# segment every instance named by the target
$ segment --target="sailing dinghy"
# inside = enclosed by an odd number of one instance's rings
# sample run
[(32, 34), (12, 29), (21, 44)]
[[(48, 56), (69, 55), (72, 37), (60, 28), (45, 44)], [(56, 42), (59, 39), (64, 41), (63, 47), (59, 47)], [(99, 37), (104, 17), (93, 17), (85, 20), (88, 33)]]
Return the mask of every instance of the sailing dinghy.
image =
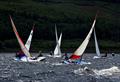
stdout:
[(26, 47), (23, 42), (18, 33), (14, 23), (10, 15), (10, 19), (13, 29), (13, 30), (15, 34), (21, 49), (21, 50), (26, 56), (20, 59), (21, 61), (26, 62), (38, 62), (45, 59), (45, 57), (40, 57), (34, 60), (35, 59), (32, 59), (36, 57), (32, 57), (28, 49), (31, 47), (27, 46), (29, 47)]
[(60, 47), (61, 45), (62, 33), (61, 33), (58, 41), (57, 29), (55, 24), (55, 29), (56, 41), (56, 46), (54, 52), (54, 56), (52, 57), (61, 57), (62, 56), (61, 53)]
[[(77, 60), (80, 61), (82, 60), (82, 57), (85, 50), (88, 44), (91, 37), (91, 35), (93, 31), (96, 21), (96, 16), (94, 20), (94, 21), (90, 30), (84, 41), (82, 43), (77, 49), (70, 57), (69, 61), (66, 62), (66, 61), (63, 63), (69, 64), (70, 61), (70, 63), (75, 61), (76, 63)], [(86, 64), (90, 64), (90, 62), (82, 62), (84, 61), (80, 62), (81, 63)]]
[(93, 59), (97, 58), (101, 58), (100, 52), (97, 39), (95, 29), (94, 27), (94, 34), (95, 46), (97, 56), (94, 56)]
[[(30, 48), (32, 39), (34, 27), (34, 24), (33, 27), (31, 31), (27, 40), (25, 46), (29, 52)], [(22, 53), (21, 49), (18, 53), (21, 52)]]
[[(33, 27), (31, 31), (27, 40), (25, 46), (29, 52), (30, 48), (30, 47), (32, 39), (34, 28), (34, 24)], [(24, 53), (20, 50), (20, 51), (15, 54), (17, 54), (21, 57), (20, 55), (23, 54), (24, 57)], [(20, 59), (21, 58), (15, 57), (14, 59), (19, 61)]]

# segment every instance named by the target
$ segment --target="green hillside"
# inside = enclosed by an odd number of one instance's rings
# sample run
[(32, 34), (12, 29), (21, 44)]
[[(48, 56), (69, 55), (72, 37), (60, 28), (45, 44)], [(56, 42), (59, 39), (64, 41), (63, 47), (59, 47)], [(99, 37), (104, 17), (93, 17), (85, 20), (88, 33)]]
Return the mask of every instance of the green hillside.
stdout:
[[(99, 11), (96, 26), (96, 30), (98, 38), (98, 40), (105, 41), (112, 41), (115, 48), (118, 46), (117, 49), (120, 49), (120, 43), (119, 45), (120, 39), (120, 5), (118, 0), (83, 0), (85, 1), (77, 0), (1, 0), (0, 3), (0, 46), (3, 48), (11, 48), (12, 42), (15, 37), (14, 33), (13, 33), (9, 18), (9, 15), (11, 15), (15, 23), (17, 28), (20, 35), (24, 40), (24, 42), (27, 38), (31, 29), (33, 24), (35, 23), (35, 30), (33, 43), (35, 41), (44, 40), (51, 41), (55, 40), (54, 29), (54, 24), (57, 24), (58, 30), (59, 35), (62, 30), (63, 34), (63, 39), (68, 41), (70, 43), (72, 42), (69, 40), (83, 40), (88, 32), (92, 24), (97, 11)], [(69, 47), (70, 45), (65, 44), (63, 47)], [(79, 46), (79, 42), (76, 42), (77, 45), (73, 47)], [(18, 45), (17, 41), (15, 46), (13, 47), (17, 47)], [(100, 47), (104, 46), (102, 43)], [(11, 42), (8, 40), (12, 40)], [(42, 46), (46, 46), (46, 44)], [(109, 47), (109, 46), (110, 45), (106, 46)]]

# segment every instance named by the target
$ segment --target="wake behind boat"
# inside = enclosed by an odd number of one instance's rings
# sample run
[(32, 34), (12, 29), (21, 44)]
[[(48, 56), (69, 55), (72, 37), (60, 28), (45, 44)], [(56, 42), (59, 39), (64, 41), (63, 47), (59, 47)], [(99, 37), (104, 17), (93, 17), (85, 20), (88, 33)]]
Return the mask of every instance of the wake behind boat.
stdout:
[[(45, 57), (41, 57), (39, 56), (36, 59), (34, 59), (35, 57), (32, 57), (29, 51), (30, 45), (31, 44), (31, 40), (32, 40), (32, 34), (33, 32), (31, 32), (27, 42), (26, 42), (28, 44), (28, 46), (26, 45), (26, 46), (24, 44), (18, 33), (14, 23), (10, 15), (11, 24), (12, 24), (13, 30), (15, 34), (21, 49), (21, 54), (24, 54), (24, 56), (19, 59), (24, 62), (38, 62), (46, 58)], [(32, 29), (32, 31), (34, 30)], [(30, 40), (30, 42), (29, 41)], [(26, 46), (27, 46), (27, 47)], [(16, 59), (17, 60), (17, 59)]]

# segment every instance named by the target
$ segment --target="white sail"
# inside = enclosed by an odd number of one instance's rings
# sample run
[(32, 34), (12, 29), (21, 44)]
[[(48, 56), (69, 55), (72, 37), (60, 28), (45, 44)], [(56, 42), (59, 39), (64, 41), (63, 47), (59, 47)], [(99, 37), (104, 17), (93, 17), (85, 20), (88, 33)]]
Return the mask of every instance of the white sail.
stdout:
[(96, 58), (101, 57), (100, 52), (98, 45), (96, 34), (95, 29), (94, 27), (94, 34), (95, 46), (97, 56), (94, 56), (94, 58)]
[(14, 32), (18, 41), (22, 51), (23, 51), (23, 52), (27, 57), (31, 57), (30, 53), (29, 52), (25, 46), (18, 33), (14, 23), (10, 15), (10, 18), (13, 29)]
[(61, 45), (62, 33), (61, 33), (59, 38), (58, 43), (55, 48), (54, 53), (54, 57), (61, 57), (61, 52), (60, 47)]
[(96, 17), (91, 28), (88, 34), (85, 39), (75, 52), (73, 54), (70, 58), (73, 59), (79, 59), (81, 57), (85, 50), (88, 44), (92, 33), (96, 22)]
[(61, 43), (62, 33), (61, 33), (58, 41), (57, 29), (55, 24), (55, 29), (56, 41), (56, 47), (54, 51), (54, 57), (61, 57), (61, 52), (60, 47)]
[(27, 49), (29, 51), (32, 39), (34, 27), (34, 24), (33, 27), (31, 31), (27, 41), (25, 45), (25, 46)]

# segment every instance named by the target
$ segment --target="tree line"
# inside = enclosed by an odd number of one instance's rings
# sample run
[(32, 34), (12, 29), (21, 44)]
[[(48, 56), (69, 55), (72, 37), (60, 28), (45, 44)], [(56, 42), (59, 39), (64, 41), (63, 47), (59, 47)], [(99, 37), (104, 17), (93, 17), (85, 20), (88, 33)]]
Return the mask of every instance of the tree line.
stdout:
[[(24, 39), (26, 39), (28, 36), (33, 24), (35, 24), (35, 29), (34, 38), (37, 39), (50, 40), (54, 39), (55, 34), (54, 31), (55, 24), (56, 24), (58, 29), (58, 33), (63, 32), (63, 38), (66, 39), (83, 39), (86, 35), (91, 27), (92, 23), (93, 23), (94, 17), (89, 18), (91, 19), (83, 18), (73, 18), (65, 17), (64, 20), (57, 20), (59, 19), (54, 20), (46, 17), (40, 17), (33, 14), (28, 16), (24, 13), (20, 14), (14, 13), (16, 14), (12, 14), (13, 19), (18, 30), (18, 31), (23, 38)], [(120, 30), (118, 21), (111, 20), (99, 18), (98, 16), (98, 18), (95, 26), (98, 37), (101, 40), (105, 40), (120, 41)], [(1, 18), (0, 25), (0, 40), (4, 40), (11, 39), (15, 38), (14, 34), (12, 30), (11, 24), (9, 19), (9, 15), (11, 14), (7, 14), (9, 11), (3, 13), (2, 11), (0, 14), (0, 20)]]
[[(52, 43), (48, 41), (55, 41), (55, 34), (54, 29), (56, 23), (58, 31), (58, 36), (62, 31), (63, 35), (63, 40), (66, 40), (71, 43), (68, 43), (66, 42), (64, 47), (76, 47), (72, 45), (69, 44), (71, 44), (73, 40), (81, 40), (81, 41), (85, 38), (91, 27), (97, 10), (98, 8), (100, 11), (99, 15), (98, 13), (97, 21), (95, 27), (98, 40), (105, 41), (113, 41), (114, 43), (113, 45), (118, 42), (119, 44), (120, 40), (120, 27), (119, 20), (120, 22), (119, 15), (119, 5), (110, 3), (111, 4), (106, 4), (99, 2), (95, 3), (89, 2), (85, 3), (85, 2), (79, 4), (73, 0), (69, 0), (74, 2), (75, 3), (69, 2), (62, 3), (58, 4), (49, 2), (47, 4), (35, 2), (35, 0), (25, 0), (27, 1), (22, 0), (18, 0), (18, 1), (13, 0), (9, 1), (5, 0), (4, 1), (0, 1), (0, 48), (8, 47), (12, 48), (10, 47), (14, 48), (18, 46), (16, 38), (14, 33), (12, 29), (11, 23), (9, 17), (9, 15), (11, 15), (18, 31), (23, 41), (26, 41), (32, 28), (33, 24), (35, 24), (35, 28), (33, 37), (35, 42), (34, 45), (39, 47), (36, 43), (41, 44), (37, 42), (41, 41), (40, 40), (44, 41), (44, 40), (49, 42), (45, 44), (47, 44)], [(79, 44), (79, 41), (74, 44), (74, 45)], [(60, 1), (66, 1), (64, 0), (57, 0)], [(45, 47), (48, 45), (42, 45)], [(102, 45), (104, 46), (107, 42)], [(53, 1), (55, 0), (51, 0), (49, 1)], [(12, 45), (13, 43), (14, 41), (14, 45)], [(78, 1), (79, 3), (79, 0), (75, 0)], [(99, 6), (96, 5), (100, 4), (99, 5)], [(119, 45), (118, 43), (117, 47)], [(90, 5), (93, 4), (95, 5)], [(118, 7), (115, 6), (117, 5)]]

